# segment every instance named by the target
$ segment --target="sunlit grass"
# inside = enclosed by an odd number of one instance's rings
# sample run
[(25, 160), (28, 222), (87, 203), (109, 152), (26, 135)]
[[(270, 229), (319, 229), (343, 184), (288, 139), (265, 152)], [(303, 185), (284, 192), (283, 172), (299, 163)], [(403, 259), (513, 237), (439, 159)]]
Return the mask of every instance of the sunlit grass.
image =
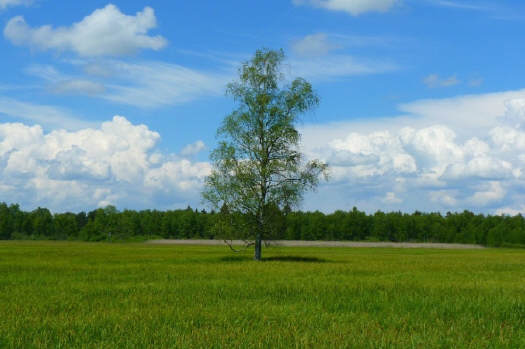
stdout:
[(263, 250), (264, 262), (251, 261), (251, 251), (241, 255), (231, 253), (227, 248), (215, 246), (166, 246), (135, 244), (107, 244), (28, 242), (1, 242), (0, 247), (0, 347), (230, 347), (234, 346), (261, 347), (470, 347), (525, 347), (525, 251), (504, 249), (468, 250), (359, 249), (337, 248), (271, 248)]

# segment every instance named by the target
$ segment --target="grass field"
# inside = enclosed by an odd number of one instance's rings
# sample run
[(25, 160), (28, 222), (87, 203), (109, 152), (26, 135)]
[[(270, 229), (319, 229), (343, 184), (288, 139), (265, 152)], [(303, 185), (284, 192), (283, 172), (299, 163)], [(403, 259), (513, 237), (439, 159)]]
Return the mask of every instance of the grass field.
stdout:
[(426, 347), (525, 347), (525, 250), (494, 249), (476, 250), (434, 250), (319, 248), (271, 248), (263, 250), (264, 262), (251, 261), (251, 251), (238, 255), (221, 246), (163, 246), (140, 244), (108, 244), (29, 242), (0, 242), (0, 347), (296, 347)]

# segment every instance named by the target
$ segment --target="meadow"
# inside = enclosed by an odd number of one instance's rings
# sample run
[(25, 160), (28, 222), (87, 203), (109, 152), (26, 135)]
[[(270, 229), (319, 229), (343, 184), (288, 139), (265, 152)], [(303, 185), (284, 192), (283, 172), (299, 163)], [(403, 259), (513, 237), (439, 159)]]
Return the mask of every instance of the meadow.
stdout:
[(142, 347), (370, 347), (378, 348), (479, 347), (525, 347), (525, 250), (506, 249), (458, 250), (271, 247), (263, 250), (263, 262), (251, 261), (252, 250), (236, 255), (223, 246), (192, 246), (63, 242), (0, 242), (0, 347), (85, 347), (89, 348)]

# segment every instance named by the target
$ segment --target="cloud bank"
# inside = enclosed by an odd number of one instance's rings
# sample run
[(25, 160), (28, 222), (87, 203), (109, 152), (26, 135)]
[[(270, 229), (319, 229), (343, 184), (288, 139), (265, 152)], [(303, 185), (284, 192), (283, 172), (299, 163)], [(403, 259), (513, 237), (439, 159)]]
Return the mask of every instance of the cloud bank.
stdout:
[[(303, 147), (309, 157), (323, 159), (330, 164), (332, 180), (319, 189), (318, 193), (310, 196), (310, 201), (327, 210), (348, 209), (355, 206), (372, 211), (379, 209), (411, 211), (416, 209), (430, 211), (438, 210), (443, 212), (470, 209), (478, 212), (501, 213), (522, 212), (525, 198), (525, 133), (525, 91), (512, 92), (430, 101), (421, 101), (401, 106), (403, 111), (410, 111), (410, 115), (378, 120), (365, 120), (329, 125), (308, 125), (303, 128)], [(310, 209), (315, 208), (307, 200), (304, 205)]]
[[(112, 204), (122, 208), (183, 207), (189, 203), (198, 203), (198, 193), (204, 177), (209, 173), (210, 167), (207, 163), (195, 162), (174, 154), (162, 154), (155, 149), (160, 137), (158, 133), (150, 130), (144, 125), (133, 125), (122, 116), (115, 116), (111, 121), (105, 122), (96, 128), (87, 128), (76, 131), (56, 130), (46, 134), (40, 126), (29, 126), (19, 123), (0, 123), (0, 192), (3, 200), (10, 202), (18, 202), (24, 207), (33, 208), (39, 205), (60, 211), (86, 209)], [(199, 143), (192, 148), (194, 153), (202, 148)]]
[[(404, 114), (397, 117), (377, 119), (365, 119), (333, 124), (305, 125), (301, 127), (303, 150), (308, 158), (320, 158), (330, 164), (331, 180), (321, 185), (317, 193), (306, 195), (304, 209), (347, 210), (355, 206), (368, 211), (382, 210), (461, 211), (466, 208), (477, 212), (514, 214), (525, 211), (525, 94), (525, 90), (442, 99), (418, 101), (398, 106)], [(161, 136), (144, 125), (134, 125), (123, 117), (117, 116), (98, 126), (84, 127), (76, 131), (56, 130), (47, 133), (38, 125), (32, 126), (16, 123), (0, 123), (0, 194), (5, 201), (21, 203), (25, 207), (46, 206), (58, 211), (88, 209), (113, 203), (121, 208), (165, 208), (199, 204), (203, 180), (210, 170), (210, 163), (195, 161), (195, 155), (207, 148), (201, 140), (188, 145), (178, 154), (163, 154), (156, 148)]]

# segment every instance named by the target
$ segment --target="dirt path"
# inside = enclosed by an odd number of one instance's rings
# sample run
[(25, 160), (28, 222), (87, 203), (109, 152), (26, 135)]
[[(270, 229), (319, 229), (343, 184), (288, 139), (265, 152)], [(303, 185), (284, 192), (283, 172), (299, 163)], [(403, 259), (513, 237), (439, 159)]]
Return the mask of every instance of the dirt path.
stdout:
[[(418, 243), (396, 242), (363, 242), (341, 241), (311, 241), (289, 240), (281, 240), (277, 241), (271, 241), (269, 245), (276, 246), (305, 247), (360, 247), (369, 248), (373, 247), (394, 248), (423, 248), (446, 249), (483, 249), (484, 247), (479, 245), (467, 244), (433, 243)], [(223, 240), (172, 240), (165, 239), (161, 240), (150, 240), (145, 243), (152, 244), (156, 244), (167, 245), (171, 244), (176, 245), (223, 245), (225, 244)], [(235, 240), (231, 243), (234, 245), (242, 245), (245, 243), (240, 240)]]

